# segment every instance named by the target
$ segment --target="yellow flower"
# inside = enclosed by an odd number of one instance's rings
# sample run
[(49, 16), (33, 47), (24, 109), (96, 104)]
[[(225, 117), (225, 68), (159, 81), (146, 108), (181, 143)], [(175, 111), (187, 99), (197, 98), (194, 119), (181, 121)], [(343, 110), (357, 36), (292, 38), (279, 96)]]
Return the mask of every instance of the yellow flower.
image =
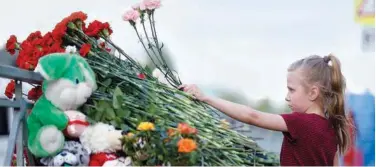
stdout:
[(221, 127), (225, 129), (229, 129), (230, 127), (230, 123), (225, 119), (221, 119), (223, 120), (220, 120)]
[(155, 130), (154, 124), (150, 122), (142, 122), (138, 125), (137, 130), (144, 131)]

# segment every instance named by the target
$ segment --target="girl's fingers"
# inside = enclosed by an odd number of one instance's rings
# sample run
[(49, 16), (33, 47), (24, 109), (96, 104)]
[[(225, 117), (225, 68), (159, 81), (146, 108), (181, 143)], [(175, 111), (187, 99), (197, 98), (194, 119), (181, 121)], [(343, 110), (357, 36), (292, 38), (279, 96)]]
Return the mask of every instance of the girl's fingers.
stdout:
[(190, 85), (186, 85), (188, 86), (184, 87), (184, 91), (186, 92), (193, 89), (194, 88)]
[(188, 85), (184, 84), (181, 84), (183, 85), (178, 86), (179, 91), (180, 90), (186, 87)]
[(193, 94), (194, 92), (195, 91), (191, 88), (188, 88), (184, 91), (187, 92), (189, 94)]

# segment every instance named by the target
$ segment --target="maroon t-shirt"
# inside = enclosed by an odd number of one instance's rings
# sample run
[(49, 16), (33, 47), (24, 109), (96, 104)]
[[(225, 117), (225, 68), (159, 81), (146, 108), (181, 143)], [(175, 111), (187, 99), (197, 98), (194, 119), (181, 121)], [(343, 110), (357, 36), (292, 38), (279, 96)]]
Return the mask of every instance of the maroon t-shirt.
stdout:
[(308, 114), (302, 113), (294, 112), (290, 114), (281, 114), (287, 125), (288, 132), (283, 132), (284, 137), (281, 150), (280, 159), (281, 166), (333, 166), (334, 157), (337, 150), (337, 141), (334, 129), (328, 120), (316, 114)]

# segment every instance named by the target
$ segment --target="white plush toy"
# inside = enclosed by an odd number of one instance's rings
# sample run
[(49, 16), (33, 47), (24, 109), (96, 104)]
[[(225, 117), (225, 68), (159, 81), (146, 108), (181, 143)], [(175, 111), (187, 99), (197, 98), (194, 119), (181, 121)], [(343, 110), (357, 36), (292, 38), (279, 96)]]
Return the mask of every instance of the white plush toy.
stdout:
[(122, 149), (122, 144), (120, 139), (122, 138), (122, 131), (116, 129), (112, 126), (107, 124), (101, 123), (97, 123), (97, 124), (87, 127), (80, 137), (80, 140), (83, 146), (91, 152), (89, 166), (108, 166), (106, 165), (113, 166), (111, 165), (120, 166), (128, 166), (132, 164), (130, 158), (123, 158), (117, 157), (116, 152)]
[(121, 157), (114, 160), (104, 162), (106, 163), (102, 165), (105, 167), (116, 166), (131, 166), (131, 164), (132, 162), (130, 157), (125, 157), (127, 158)]
[(64, 111), (64, 112), (68, 117), (69, 118), (68, 125), (64, 131), (64, 133), (67, 137), (75, 139), (75, 138), (79, 138), (79, 137), (85, 130), (89, 125), (89, 123), (86, 118), (86, 116), (82, 113), (78, 111), (74, 110), (67, 110), (69, 111)]

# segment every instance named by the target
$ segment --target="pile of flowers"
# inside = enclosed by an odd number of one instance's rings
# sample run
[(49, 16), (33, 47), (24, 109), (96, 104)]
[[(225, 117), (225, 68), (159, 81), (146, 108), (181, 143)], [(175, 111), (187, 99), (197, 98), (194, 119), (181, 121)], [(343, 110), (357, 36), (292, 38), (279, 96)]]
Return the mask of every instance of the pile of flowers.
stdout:
[(131, 132), (124, 136), (123, 140), (124, 146), (123, 150), (128, 156), (132, 157), (133, 165), (140, 166), (145, 166), (158, 164), (163, 165), (184, 166), (193, 165), (197, 165), (200, 159), (201, 155), (202, 157), (200, 148), (198, 145), (197, 129), (194, 128), (185, 123), (179, 123), (177, 128), (166, 128), (162, 126), (155, 126), (154, 123), (148, 122), (142, 122), (138, 125), (137, 129)]
[[(167, 81), (167, 84), (161, 82), (155, 77), (149, 67), (142, 66), (113, 42), (109, 38), (113, 32), (109, 23), (95, 20), (87, 24), (87, 15), (81, 11), (75, 12), (56, 24), (54, 29), (44, 34), (39, 31), (31, 33), (26, 40), (19, 42), (16, 36), (12, 35), (8, 40), (6, 46), (7, 51), (13, 55), (18, 54), (16, 65), (21, 69), (33, 71), (40, 57), (50, 53), (63, 52), (76, 52), (85, 58), (96, 74), (98, 89), (80, 110), (88, 117), (90, 123), (101, 122), (110, 124), (117, 128), (131, 132), (123, 138), (123, 152), (132, 158), (133, 165), (216, 165), (222, 166), (233, 165), (278, 165), (278, 160), (264, 151), (252, 140), (225, 126), (220, 119), (216, 110), (203, 103), (192, 100), (191, 96), (176, 88), (181, 82), (176, 72), (167, 65), (162, 52), (163, 44), (159, 41), (155, 25), (155, 13), (161, 5), (160, 0), (144, 0), (142, 3), (135, 5), (123, 15), (123, 20), (129, 23), (134, 29), (149, 58), (153, 61), (155, 66), (163, 75)], [(40, 83), (27, 93), (29, 99), (36, 100), (42, 93)], [(6, 89), (5, 94), (11, 99), (13, 98), (15, 83), (11, 80)]]

